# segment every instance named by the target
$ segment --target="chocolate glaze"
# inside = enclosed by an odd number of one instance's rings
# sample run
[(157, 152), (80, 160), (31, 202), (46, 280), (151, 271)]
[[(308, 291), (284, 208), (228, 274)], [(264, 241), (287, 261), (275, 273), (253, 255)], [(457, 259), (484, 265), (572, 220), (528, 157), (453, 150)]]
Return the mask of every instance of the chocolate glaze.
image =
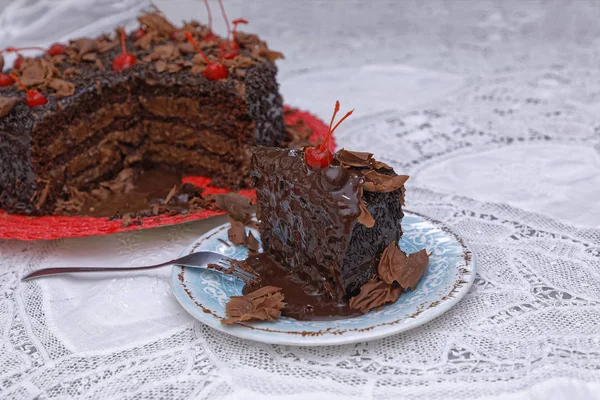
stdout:
[[(385, 193), (362, 191), (363, 174), (373, 168), (346, 167), (336, 159), (330, 167), (315, 170), (306, 166), (303, 151), (259, 147), (254, 150), (252, 161), (252, 175), (255, 180), (257, 200), (257, 217), (261, 221), (260, 230), (263, 248), (294, 275), (306, 287), (313, 287), (315, 293), (319, 293), (338, 304), (343, 304), (356, 293), (365, 282), (376, 274), (382, 251), (391, 243), (401, 238), (401, 222), (403, 215), (400, 202), (401, 189)], [(371, 229), (358, 222), (361, 202), (376, 221)], [(396, 176), (393, 171), (380, 168), (379, 173)], [(280, 285), (274, 280), (272, 285)]]
[(305, 280), (280, 264), (272, 257), (265, 253), (248, 257), (245, 263), (261, 276), (259, 281), (245, 286), (243, 291), (244, 295), (250, 293), (261, 287), (270, 286), (276, 286), (281, 288), (286, 306), (282, 311), (282, 315), (300, 320), (326, 320), (346, 318), (359, 315), (360, 311), (351, 309), (346, 301), (339, 302), (321, 291), (314, 282)]

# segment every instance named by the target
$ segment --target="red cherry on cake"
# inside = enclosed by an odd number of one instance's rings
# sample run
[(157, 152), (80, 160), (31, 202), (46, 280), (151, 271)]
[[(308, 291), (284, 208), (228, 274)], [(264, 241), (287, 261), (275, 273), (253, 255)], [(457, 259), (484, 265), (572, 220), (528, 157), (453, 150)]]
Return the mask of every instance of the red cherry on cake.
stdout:
[(239, 50), (231, 49), (230, 50), (226, 50), (219, 53), (219, 58), (226, 59), (228, 60), (233, 59), (239, 55)]
[(117, 55), (113, 61), (112, 68), (113, 71), (118, 72), (122, 71), (131, 67), (136, 64), (136, 58), (132, 53), (127, 53), (125, 41), (126, 37), (124, 27), (121, 31), (121, 36), (122, 54)]
[(0, 73), (0, 87), (5, 87), (13, 85), (14, 81), (11, 79), (9, 75), (4, 73)]
[(19, 54), (15, 61), (14, 60), (13, 68), (15, 69), (19, 69), (22, 65), (24, 58), (24, 57)]
[(48, 102), (46, 97), (36, 90), (29, 90), (14, 74), (10, 74), (10, 78), (11, 78), (21, 86), (26, 92), (26, 102), (29, 107), (33, 107), (45, 105)]
[(147, 31), (142, 28), (140, 28), (133, 32), (133, 36), (137, 39), (141, 39), (142, 37), (146, 35)]
[(133, 54), (127, 53), (116, 56), (113, 62), (112, 67), (113, 71), (118, 72), (129, 68), (135, 65), (136, 61), (136, 57)]
[(325, 140), (318, 146), (313, 147), (309, 147), (304, 150), (305, 161), (307, 165), (313, 168), (324, 168), (328, 166), (333, 162), (334, 158), (333, 154), (329, 148), (329, 142), (333, 133), (343, 121), (351, 115), (354, 110), (349, 111), (332, 129), (332, 127), (335, 117), (339, 110), (340, 106), (339, 101), (336, 101), (334, 111)]
[(218, 62), (214, 62), (209, 59), (200, 49), (193, 38), (190, 32), (185, 31), (185, 34), (188, 40), (195, 48), (202, 57), (207, 64), (207, 66), (201, 74), (208, 79), (212, 80), (216, 80), (225, 79), (228, 77), (228, 72), (226, 67), (222, 64)]
[(222, 64), (217, 62), (212, 63), (207, 65), (206, 69), (201, 74), (208, 79), (213, 80), (217, 80), (226, 79), (228, 76), (228, 72), (226, 67)]
[(204, 0), (204, 4), (207, 11), (208, 19), (208, 25), (209, 33), (203, 37), (202, 36), (201, 41), (211, 41), (216, 40), (219, 38), (213, 33), (212, 28), (212, 16), (208, 0)]
[(236, 56), (240, 54), (239, 50), (239, 46), (235, 39), (238, 24), (248, 24), (247, 20), (240, 18), (233, 21), (234, 26), (231, 37), (229, 41), (224, 43), (219, 46), (220, 51), (219, 58), (228, 59), (232, 59), (236, 57)]
[(323, 151), (320, 150), (316, 147), (307, 147), (304, 152), (306, 164), (310, 166), (316, 168), (324, 168), (330, 165), (333, 161), (334, 157), (332, 153), (328, 148)]
[(64, 53), (66, 49), (66, 46), (62, 44), (58, 43), (53, 43), (47, 51), (48, 54), (52, 56), (54, 56), (59, 55)]
[(32, 90), (27, 93), (26, 98), (26, 102), (29, 107), (33, 107), (45, 105), (48, 102), (45, 96), (40, 93), (40, 92), (36, 90)]

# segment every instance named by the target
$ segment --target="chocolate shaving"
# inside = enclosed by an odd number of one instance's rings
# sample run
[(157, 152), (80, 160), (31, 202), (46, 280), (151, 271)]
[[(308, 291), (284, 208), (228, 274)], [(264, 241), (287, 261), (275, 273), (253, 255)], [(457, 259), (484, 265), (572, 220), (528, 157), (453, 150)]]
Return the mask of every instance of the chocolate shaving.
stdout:
[(407, 262), (407, 266), (399, 281), (398, 281), (403, 288), (410, 288), (413, 290), (415, 289), (418, 282), (423, 276), (426, 270), (428, 264), (429, 256), (425, 248), (417, 253), (409, 254)]
[(171, 64), (167, 64), (166, 69), (168, 72), (173, 73), (180, 71), (180, 70), (184, 68), (180, 65), (173, 63), (169, 63)]
[(193, 56), (192, 61), (194, 65), (200, 65), (204, 66), (207, 64), (205, 59), (198, 53)]
[(155, 64), (156, 70), (160, 73), (165, 71), (167, 66), (167, 65), (166, 61), (162, 60), (158, 60)]
[(92, 61), (94, 62), (98, 60), (98, 54), (95, 52), (91, 52), (86, 54), (81, 57), (82, 59), (83, 60), (92, 62)]
[(36, 59), (25, 59), (22, 64), (21, 69), (21, 74), (20, 79), (25, 86), (30, 87), (38, 85), (47, 84), (54, 77), (60, 77), (60, 73), (54, 64), (43, 58), (38, 58)]
[(206, 66), (204, 65), (194, 65), (193, 67), (192, 65), (191, 71), (190, 69), (191, 74), (196, 75), (201, 74), (206, 68)]
[(360, 211), (357, 221), (362, 224), (368, 228), (373, 228), (375, 221), (368, 210), (364, 202), (362, 197), (363, 193), (362, 187), (359, 187), (358, 194), (358, 198), (359, 202), (358, 203)]
[(172, 43), (170, 43), (163, 45), (159, 45), (154, 48), (152, 53), (145, 57), (144, 58), (145, 61), (152, 61), (160, 59), (169, 61), (178, 58), (180, 55), (178, 48)]
[(50, 82), (49, 87), (55, 90), (55, 96), (58, 98), (62, 98), (71, 96), (75, 93), (75, 88), (74, 84), (61, 79), (55, 78)]
[(284, 297), (281, 292), (281, 288), (272, 286), (266, 286), (244, 296), (233, 296), (226, 305), (226, 314), (229, 318), (221, 320), (222, 324), (232, 324), (245, 321), (254, 320), (277, 320), (281, 315), (281, 311), (287, 304), (283, 302)]
[(338, 161), (348, 167), (359, 167), (392, 170), (392, 168), (386, 164), (378, 161), (374, 159), (372, 153), (362, 152), (357, 152), (341, 149), (336, 153), (336, 157)]
[(0, 56), (0, 73), (3, 70), (5, 63), (4, 57), (1, 54)]
[(132, 223), (132, 218), (130, 214), (124, 214), (122, 218), (122, 227), (125, 228), (129, 227)]
[(192, 44), (188, 42), (183, 42), (185, 43), (178, 43), (177, 47), (181, 54), (191, 54), (196, 52), (196, 51)]
[(404, 183), (410, 178), (406, 175), (400, 175), (392, 176), (379, 173), (374, 170), (370, 170), (364, 174), (366, 181), (363, 185), (363, 187), (366, 191), (375, 192), (383, 192), (385, 193), (394, 191), (399, 189), (403, 187)]
[(250, 232), (248, 236), (247, 243), (247, 247), (249, 251), (250, 254), (257, 253), (259, 249), (260, 246), (258, 241), (251, 232)]
[(228, 238), (233, 244), (238, 245), (242, 245), (246, 244), (248, 239), (245, 229), (245, 225), (240, 221), (235, 220), (229, 215), (229, 221), (231, 226), (228, 230)]
[(40, 195), (40, 196), (35, 206), (38, 210), (39, 209), (44, 205), (48, 197), (50, 186), (50, 182), (46, 182), (46, 184)]
[(168, 204), (175, 195), (177, 192), (177, 185), (174, 185), (173, 187), (168, 194), (165, 199), (165, 205), (169, 205)]
[(428, 255), (425, 249), (407, 256), (400, 250), (394, 241), (383, 252), (378, 268), (378, 276), (389, 285), (396, 281), (402, 288), (414, 290), (418, 282), (424, 274), (428, 264)]
[(78, 75), (82, 73), (74, 67), (68, 67), (63, 73), (64, 78), (69, 79), (71, 79), (74, 75)]
[(242, 222), (245, 226), (252, 220), (252, 205), (249, 199), (241, 195), (234, 193), (228, 193), (224, 194), (215, 195), (214, 198), (217, 208), (226, 212), (232, 220)]
[(98, 51), (98, 43), (96, 40), (87, 38), (76, 39), (70, 42), (76, 47), (78, 51), (78, 55), (81, 57), (86, 54)]
[(120, 42), (117, 40), (113, 41), (101, 40), (97, 45), (97, 49), (98, 53), (104, 53), (109, 51), (118, 46), (119, 46)]
[(157, 12), (152, 12), (138, 17), (138, 21), (143, 25), (145, 25), (147, 32), (155, 32), (161, 35), (169, 37), (176, 29), (164, 16)]
[(0, 97), (0, 118), (1, 118), (9, 114), (18, 102), (20, 98), (14, 97)]
[(382, 255), (378, 267), (378, 275), (383, 281), (389, 284), (393, 284), (395, 280), (398, 284), (402, 278), (402, 271), (406, 268), (407, 256), (399, 248), (396, 242), (392, 242), (387, 246)]
[(401, 294), (401, 287), (394, 287), (391, 285), (374, 277), (361, 286), (359, 294), (356, 296), (351, 298), (349, 304), (351, 308), (360, 310), (361, 312), (366, 313), (372, 309), (386, 304), (395, 302)]
[(155, 36), (157, 36), (157, 32), (147, 32), (147, 33), (135, 42), (134, 41), (134, 45), (143, 49), (149, 49)]

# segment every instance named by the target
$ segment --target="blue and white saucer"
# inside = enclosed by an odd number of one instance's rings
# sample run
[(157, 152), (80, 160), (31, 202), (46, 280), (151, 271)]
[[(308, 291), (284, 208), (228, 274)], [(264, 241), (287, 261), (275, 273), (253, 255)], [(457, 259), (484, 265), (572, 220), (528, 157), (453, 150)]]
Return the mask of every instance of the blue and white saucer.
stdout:
[[(396, 302), (358, 317), (329, 321), (299, 321), (289, 318), (282, 318), (273, 322), (254, 322), (232, 325), (221, 325), (221, 319), (225, 317), (225, 305), (231, 296), (241, 295), (243, 284), (232, 277), (208, 270), (174, 266), (172, 273), (172, 287), (177, 300), (193, 317), (217, 330), (245, 339), (274, 344), (313, 346), (346, 344), (377, 339), (408, 330), (426, 323), (446, 312), (466, 294), (475, 277), (475, 260), (467, 244), (448, 228), (439, 223), (428, 220), (421, 216), (406, 212), (402, 223), (403, 235), (399, 243), (401, 249), (407, 253), (413, 253), (425, 248), (432, 254), (425, 274), (414, 291), (403, 293)], [(204, 234), (185, 250), (182, 256), (197, 251), (215, 251), (236, 259), (245, 259), (248, 253), (246, 247), (233, 245), (227, 238), (228, 224), (224, 224)], [(260, 240), (258, 231), (247, 228), (256, 238)]]

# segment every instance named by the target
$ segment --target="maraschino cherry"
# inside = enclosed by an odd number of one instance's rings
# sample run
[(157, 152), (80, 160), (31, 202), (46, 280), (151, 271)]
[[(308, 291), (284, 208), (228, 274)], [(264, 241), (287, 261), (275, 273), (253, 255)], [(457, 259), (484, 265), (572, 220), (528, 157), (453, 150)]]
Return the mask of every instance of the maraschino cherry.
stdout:
[(201, 37), (201, 41), (211, 41), (216, 40), (219, 38), (213, 33), (212, 28), (212, 16), (208, 0), (204, 0), (205, 7), (207, 11), (208, 17), (208, 25), (209, 33), (202, 38)]
[(329, 142), (333, 133), (342, 122), (352, 114), (354, 110), (349, 111), (332, 129), (332, 127), (335, 117), (339, 110), (340, 106), (339, 101), (336, 101), (334, 112), (331, 120), (326, 138), (319, 146), (309, 147), (304, 150), (305, 160), (307, 165), (313, 168), (324, 168), (328, 166), (333, 162), (334, 158), (333, 154), (329, 148)]
[(147, 31), (145, 29), (141, 28), (140, 28), (133, 32), (133, 36), (137, 39), (141, 39), (143, 37), (147, 34)]
[(235, 36), (237, 29), (238, 24), (248, 24), (247, 20), (241, 18), (233, 21), (232, 22), (234, 26), (232, 33), (232, 37), (230, 41), (220, 46), (221, 52), (219, 53), (219, 57), (225, 59), (232, 59), (239, 55), (239, 46), (235, 40)]
[(0, 87), (5, 87), (13, 85), (14, 81), (11, 79), (9, 75), (4, 73), (0, 73)]
[(125, 30), (124, 27), (121, 31), (121, 36), (122, 54), (116, 56), (113, 61), (112, 68), (113, 71), (118, 72), (122, 71), (131, 67), (135, 65), (136, 61), (136, 57), (132, 54), (127, 52), (125, 40), (126, 40)]
[(29, 90), (14, 74), (10, 74), (10, 77), (22, 87), (26, 92), (26, 102), (29, 107), (33, 107), (45, 105), (48, 101), (46, 97), (36, 90)]
[(207, 66), (202, 73), (203, 76), (211, 80), (215, 80), (226, 79), (228, 76), (227, 68), (222, 64), (218, 62), (214, 62), (209, 59), (200, 49), (194, 40), (190, 32), (186, 31), (185, 34), (188, 40), (195, 48), (205, 61), (207, 64)]
[(47, 51), (48, 54), (52, 56), (54, 56), (59, 55), (64, 53), (67, 47), (65, 45), (58, 43), (53, 43)]

